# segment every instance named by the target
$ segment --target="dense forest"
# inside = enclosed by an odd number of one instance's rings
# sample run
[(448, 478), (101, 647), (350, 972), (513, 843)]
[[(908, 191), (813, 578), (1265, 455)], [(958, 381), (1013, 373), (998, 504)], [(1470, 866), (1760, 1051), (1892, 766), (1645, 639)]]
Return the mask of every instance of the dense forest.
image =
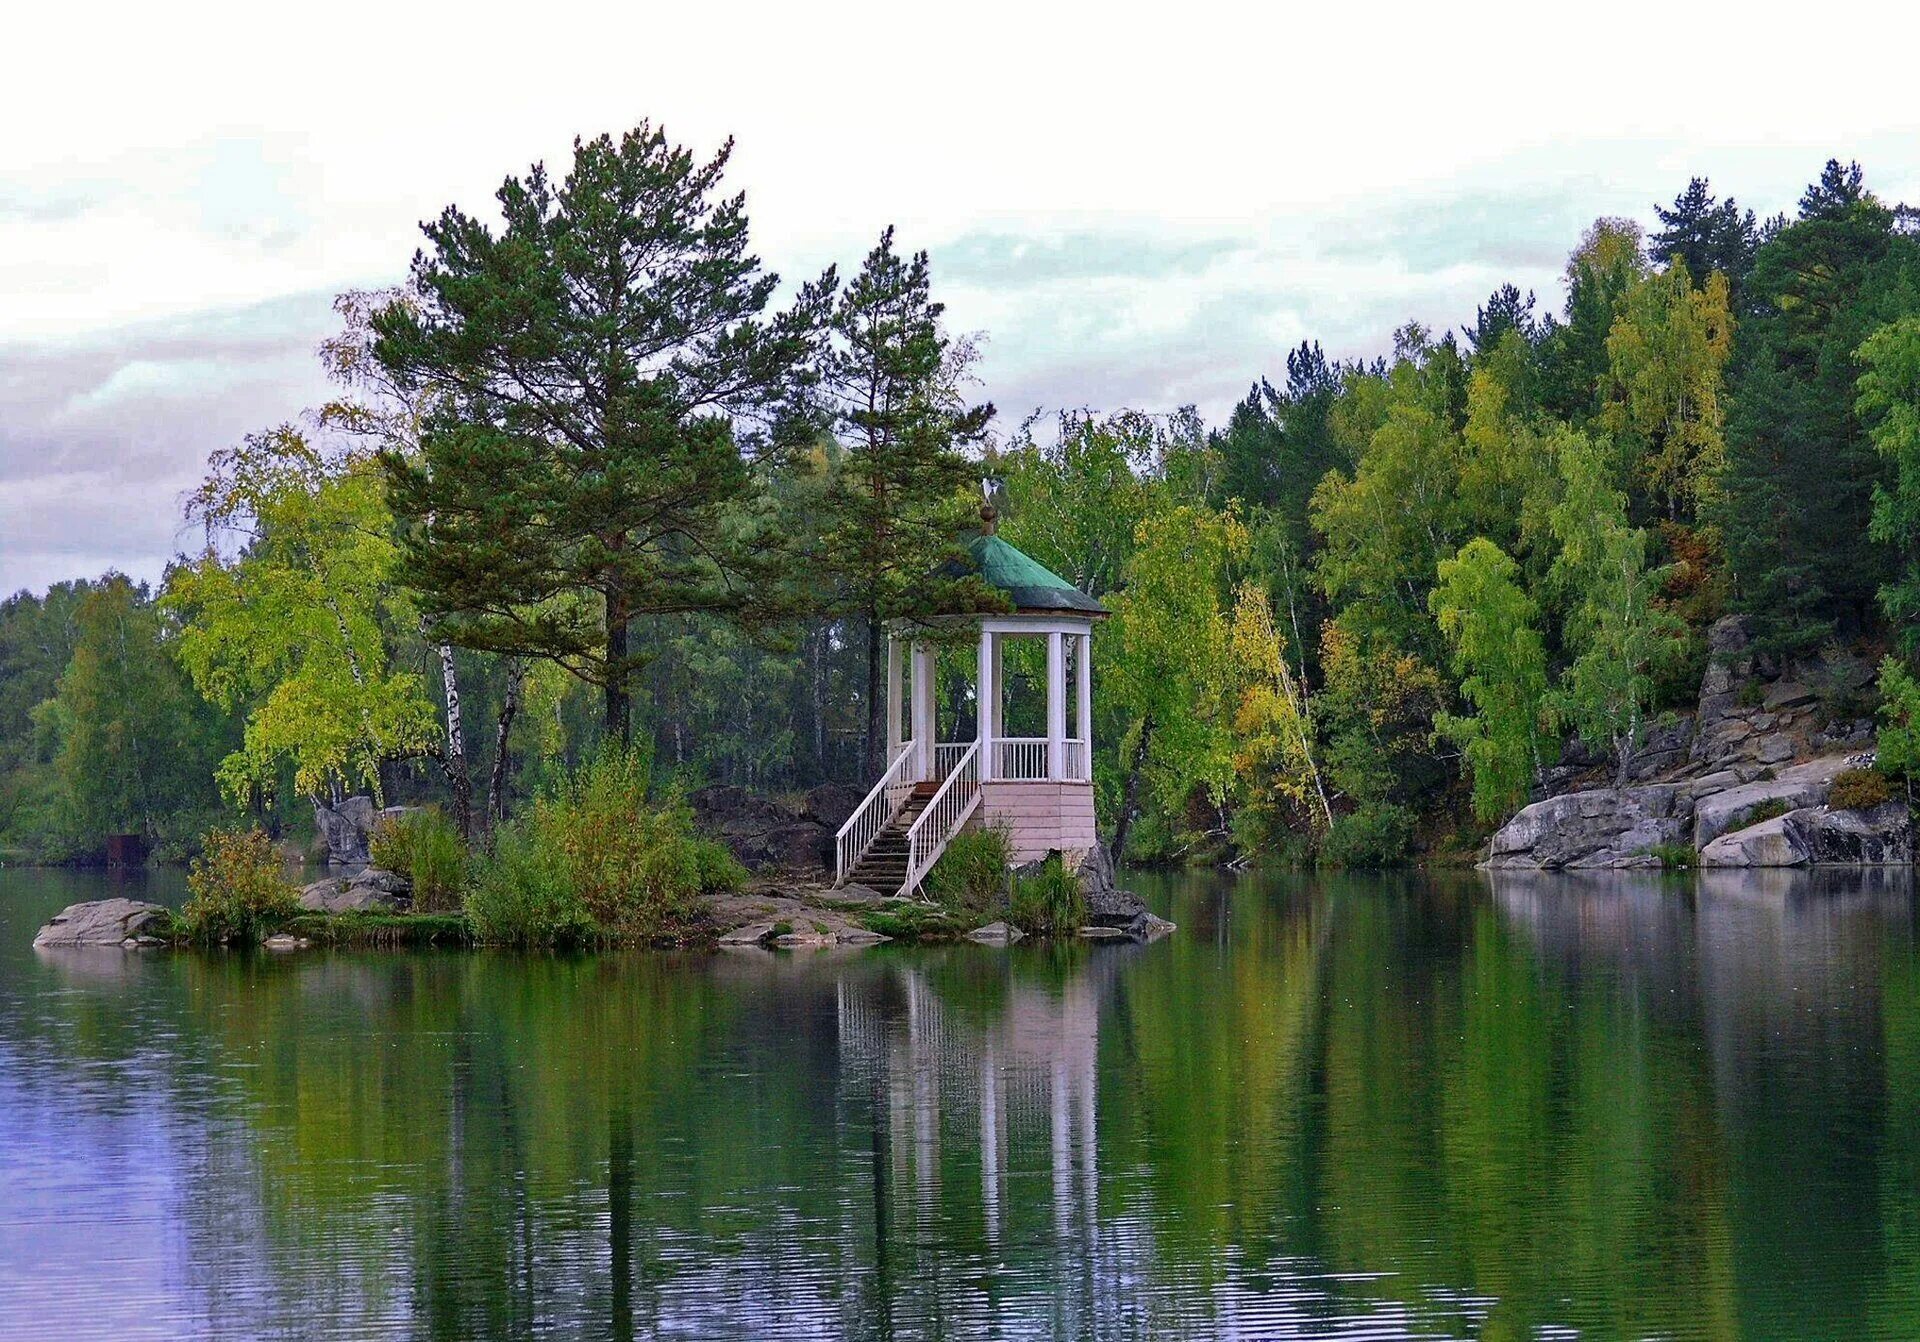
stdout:
[[(57, 862), (97, 856), (108, 833), (144, 833), (164, 858), (189, 854), (206, 828), (242, 816), (298, 837), (314, 800), (354, 793), (433, 802), (479, 836), (608, 738), (650, 752), (655, 777), (775, 791), (872, 779), (882, 746), (885, 625), (995, 608), (997, 597), (958, 562), (987, 476), (997, 482), (1002, 534), (1113, 610), (1095, 651), (1096, 780), (1102, 820), (1132, 859), (1376, 864), (1471, 849), (1570, 747), (1624, 769), (1659, 715), (1694, 702), (1713, 620), (1744, 612), (1770, 656), (1878, 666), (1872, 684), (1834, 676), (1816, 687), (1879, 714), (1883, 770), (1920, 768), (1920, 215), (1875, 197), (1857, 165), (1829, 162), (1792, 212), (1762, 220), (1697, 177), (1642, 225), (1604, 217), (1572, 244), (1561, 312), (1503, 285), (1456, 330), (1399, 329), (1389, 354), (1342, 363), (1303, 343), (1212, 426), (1189, 408), (1039, 414), (1008, 424), (978, 394), (976, 341), (948, 329), (929, 258), (884, 233), (854, 271), (784, 286), (752, 253), (744, 197), (724, 189), (730, 147), (703, 161), (648, 126), (579, 143), (562, 181), (537, 167), (502, 184), (497, 220), (449, 209), (430, 223), (404, 285), (339, 298), (339, 329), (319, 349), (336, 398), (215, 451), (185, 510), (205, 544), (176, 558), (156, 591), (113, 573), (0, 603), (0, 855)], [(943, 660), (943, 713), (966, 716), (971, 649)]]

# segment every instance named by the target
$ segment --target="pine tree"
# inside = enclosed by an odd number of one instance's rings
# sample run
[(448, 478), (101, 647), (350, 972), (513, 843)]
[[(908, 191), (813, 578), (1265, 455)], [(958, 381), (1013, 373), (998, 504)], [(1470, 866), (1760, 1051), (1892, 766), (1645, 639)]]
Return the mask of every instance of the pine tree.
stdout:
[(388, 458), (395, 513), (405, 522), (406, 572), (439, 634), (465, 647), (551, 659), (602, 691), (606, 731), (630, 739), (629, 685), (645, 661), (631, 629), (642, 618), (695, 611), (750, 612), (769, 540), (742, 515), (752, 480), (736, 427), (772, 421), (808, 358), (830, 297), (831, 275), (803, 288), (790, 311), (765, 317), (778, 281), (749, 251), (744, 196), (718, 196), (732, 142), (703, 164), (645, 122), (624, 136), (578, 141), (566, 180), (553, 184), (543, 164), (502, 184), (498, 231), (452, 206), (423, 228), (429, 245), (413, 262), (417, 307), (390, 306), (376, 317), (374, 354), (401, 388), (436, 385), (445, 395), (422, 429), (418, 459)]
[(899, 256), (890, 226), (841, 294), (831, 317), (819, 382), (828, 419), (845, 452), (826, 494), (825, 555), (836, 591), (833, 607), (864, 620), (866, 644), (866, 759), (870, 773), (883, 765), (885, 623), (993, 607), (994, 597), (977, 579), (967, 575), (958, 542), (972, 508), (967, 494), (975, 469), (959, 448), (982, 438), (994, 407), (965, 405), (959, 391), (967, 348), (952, 341), (941, 329), (942, 304), (932, 301), (928, 253)]
[(1647, 247), (1648, 261), (1662, 267), (1674, 260), (1683, 261), (1689, 273), (1703, 286), (1713, 272), (1725, 275), (1734, 309), (1739, 312), (1759, 243), (1759, 230), (1752, 210), (1742, 213), (1733, 198), (1718, 202), (1711, 192), (1707, 178), (1692, 177), (1686, 190), (1676, 196), (1671, 209), (1654, 206), (1663, 228), (1649, 237)]
[(1862, 629), (1873, 616), (1877, 589), (1889, 574), (1889, 555), (1869, 537), (1874, 487), (1886, 469), (1856, 416), (1857, 348), (1883, 322), (1920, 308), (1920, 244), (1895, 232), (1893, 213), (1864, 189), (1857, 166), (1831, 162), (1802, 198), (1801, 215), (1762, 245), (1753, 271), (1752, 294), (1758, 313), (1744, 324), (1726, 433), (1728, 458), (1721, 519), (1739, 605), (1755, 617), (1766, 646), (1777, 652), (1803, 652), (1836, 633)]

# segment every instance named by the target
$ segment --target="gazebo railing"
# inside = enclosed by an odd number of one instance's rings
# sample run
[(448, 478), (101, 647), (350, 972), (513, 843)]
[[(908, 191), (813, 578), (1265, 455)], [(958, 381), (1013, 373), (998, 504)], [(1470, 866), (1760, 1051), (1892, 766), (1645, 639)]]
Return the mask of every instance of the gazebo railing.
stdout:
[(840, 828), (836, 836), (836, 885), (844, 883), (853, 869), (899, 810), (914, 785), (913, 775), (916, 752), (910, 741), (898, 748), (888, 768), (861, 804)]
[(936, 743), (934, 749), (933, 773), (931, 781), (944, 780), (975, 742), (956, 742)]
[[(1045, 781), (1052, 778), (1047, 737), (1031, 738), (997, 738), (992, 742), (993, 768), (989, 776), (995, 781)], [(1091, 778), (1086, 741), (1069, 737), (1063, 743), (1065, 781), (1085, 782)]]
[(915, 893), (928, 872), (955, 834), (959, 832), (980, 803), (979, 742), (968, 742), (946, 774), (941, 786), (908, 830), (908, 857), (907, 874), (901, 890), (903, 896)]

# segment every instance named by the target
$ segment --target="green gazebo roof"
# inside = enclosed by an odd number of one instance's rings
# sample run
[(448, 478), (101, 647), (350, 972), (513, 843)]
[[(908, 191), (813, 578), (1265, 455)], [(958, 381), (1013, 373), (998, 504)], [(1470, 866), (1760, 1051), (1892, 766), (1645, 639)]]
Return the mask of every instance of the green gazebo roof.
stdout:
[(991, 585), (1007, 593), (1019, 611), (1059, 611), (1101, 616), (1109, 614), (1100, 603), (996, 534), (979, 534), (968, 540), (966, 546), (982, 577)]

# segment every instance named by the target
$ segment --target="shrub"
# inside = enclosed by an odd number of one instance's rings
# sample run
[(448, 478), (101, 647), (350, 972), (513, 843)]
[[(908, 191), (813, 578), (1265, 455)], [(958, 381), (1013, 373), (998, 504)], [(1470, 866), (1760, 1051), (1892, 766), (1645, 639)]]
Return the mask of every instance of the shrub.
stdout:
[(1697, 863), (1698, 854), (1691, 844), (1684, 843), (1659, 843), (1648, 850), (1649, 854), (1657, 859), (1663, 868), (1683, 870), (1693, 868)]
[(414, 910), (424, 912), (446, 912), (458, 908), (466, 873), (467, 850), (455, 826), (436, 808), (426, 808), (379, 820), (368, 838), (373, 865), (404, 875), (411, 884)]
[(478, 863), (465, 899), (465, 909), (476, 939), (490, 943), (523, 946), (564, 946), (585, 944), (595, 939), (600, 931), (591, 913), (575, 894), (557, 854), (516, 825), (508, 825), (497, 835), (493, 853)]
[(1011, 856), (1011, 837), (1005, 826), (990, 825), (956, 834), (924, 880), (923, 891), (930, 900), (948, 909), (985, 916), (998, 913), (1005, 905)]
[(1066, 870), (1059, 854), (1051, 854), (1035, 874), (1018, 878), (1015, 887), (1011, 922), (1023, 932), (1041, 935), (1070, 935), (1085, 923), (1086, 907), (1078, 875)]
[(1831, 785), (1828, 800), (1829, 807), (1836, 810), (1862, 810), (1881, 805), (1893, 799), (1894, 793), (1891, 781), (1884, 775), (1872, 769), (1846, 769), (1836, 775)]
[(1792, 808), (1785, 800), (1776, 798), (1763, 801), (1741, 814), (1733, 828), (1744, 829), (1787, 814)]
[(1398, 865), (1406, 859), (1413, 833), (1413, 817), (1405, 808), (1391, 803), (1366, 803), (1348, 815), (1337, 817), (1321, 845), (1320, 857), (1328, 865), (1347, 868), (1377, 868)]
[(262, 939), (299, 911), (297, 893), (283, 873), (281, 858), (264, 832), (255, 829), (242, 831), (214, 830), (203, 836), (201, 856), (194, 861), (187, 880), (190, 895), (179, 916), (180, 929), (189, 939), (202, 944), (252, 944)]
[(555, 944), (601, 936), (664, 939), (683, 934), (699, 915), (703, 896), (739, 885), (746, 873), (722, 844), (694, 835), (689, 811), (676, 797), (659, 804), (648, 801), (651, 766), (644, 752), (609, 746), (577, 769), (564, 773), (524, 818), (502, 829), (494, 855), (480, 862), (467, 903), (480, 938), (524, 944)]

